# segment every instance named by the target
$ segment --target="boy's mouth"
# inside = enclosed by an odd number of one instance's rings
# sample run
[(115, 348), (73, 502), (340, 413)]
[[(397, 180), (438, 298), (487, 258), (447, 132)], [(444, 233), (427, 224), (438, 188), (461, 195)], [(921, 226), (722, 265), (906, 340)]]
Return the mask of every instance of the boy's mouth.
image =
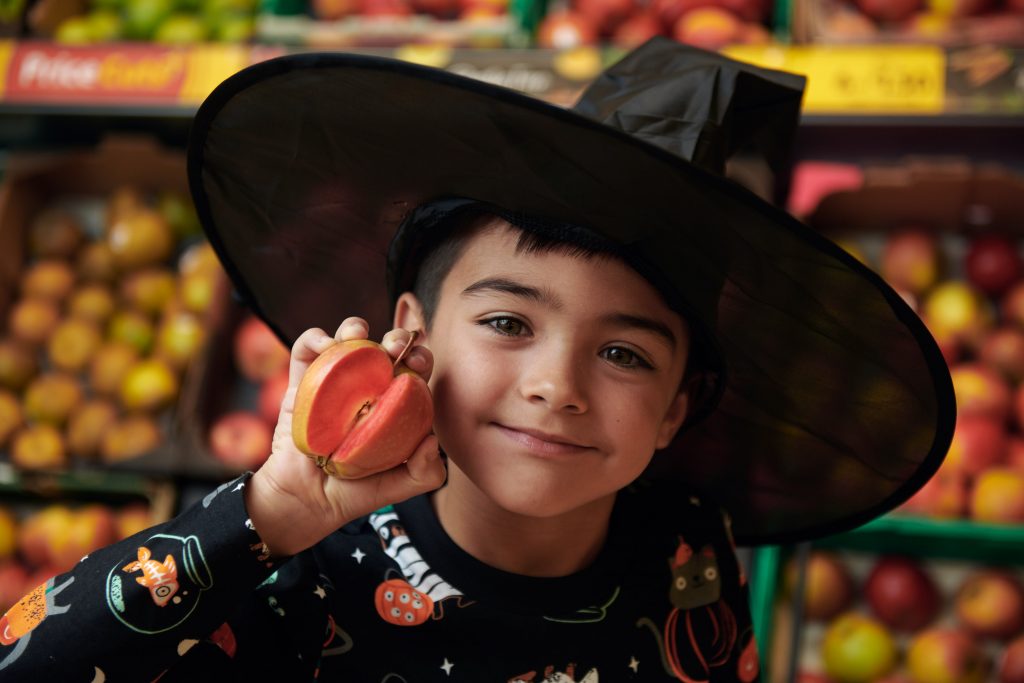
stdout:
[(581, 452), (593, 448), (565, 436), (522, 427), (512, 427), (496, 423), (494, 424), (502, 434), (513, 441), (529, 450), (545, 455), (577, 454)]

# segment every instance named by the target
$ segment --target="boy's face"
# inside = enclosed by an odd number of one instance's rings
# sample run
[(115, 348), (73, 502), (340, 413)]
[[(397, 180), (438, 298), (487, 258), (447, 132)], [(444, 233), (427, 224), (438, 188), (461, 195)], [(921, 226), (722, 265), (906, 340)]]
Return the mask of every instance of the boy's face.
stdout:
[[(442, 285), (433, 321), (423, 340), (435, 357), (430, 385), (435, 399), (435, 431), (449, 458), (449, 483), (469, 484), (506, 511), (534, 517), (554, 516), (613, 495), (644, 471), (654, 451), (668, 444), (686, 415), (686, 397), (680, 390), (689, 341), (682, 319), (665, 305), (655, 289), (635, 271), (617, 260), (600, 257), (580, 258), (554, 252), (516, 253), (517, 231), (508, 227), (489, 228), (472, 237)], [(424, 328), (415, 296), (406, 292), (399, 303), (395, 323), (408, 329)]]

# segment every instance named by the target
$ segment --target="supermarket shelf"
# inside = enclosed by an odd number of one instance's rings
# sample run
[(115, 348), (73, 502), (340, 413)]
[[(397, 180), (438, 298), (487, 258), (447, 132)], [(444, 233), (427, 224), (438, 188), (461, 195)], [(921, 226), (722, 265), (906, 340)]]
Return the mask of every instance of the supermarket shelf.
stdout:
[(815, 546), (875, 552), (979, 561), (984, 563), (1017, 565), (1024, 564), (1024, 525), (981, 524), (968, 520), (943, 520), (897, 515), (887, 515), (850, 532), (817, 541)]

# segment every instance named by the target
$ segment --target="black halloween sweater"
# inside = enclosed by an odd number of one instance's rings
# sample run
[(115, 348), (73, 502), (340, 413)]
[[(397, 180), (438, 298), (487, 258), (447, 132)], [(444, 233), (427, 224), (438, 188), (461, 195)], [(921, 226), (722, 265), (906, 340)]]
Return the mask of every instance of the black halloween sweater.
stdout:
[(758, 664), (745, 583), (723, 516), (713, 507), (683, 494), (672, 505), (672, 515), (651, 506), (645, 491), (628, 490), (618, 496), (606, 545), (591, 567), (565, 578), (533, 578), (507, 573), (485, 565), (460, 549), (442, 530), (426, 495), (376, 512), (343, 527), (311, 549), (277, 563), (262, 555), (262, 546), (245, 510), (243, 493), (249, 474), (223, 485), (172, 520), (84, 557), (71, 572), (56, 576), (29, 593), (0, 619), (0, 681), (55, 681), (354, 681), (361, 683), (471, 682), (758, 681)]

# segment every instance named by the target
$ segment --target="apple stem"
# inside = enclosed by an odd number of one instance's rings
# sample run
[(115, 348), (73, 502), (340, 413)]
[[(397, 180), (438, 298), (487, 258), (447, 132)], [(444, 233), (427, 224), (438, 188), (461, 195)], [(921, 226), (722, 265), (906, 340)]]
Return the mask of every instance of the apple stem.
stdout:
[(406, 356), (413, 346), (419, 334), (419, 330), (413, 330), (410, 334), (409, 340), (407, 341), (406, 345), (395, 360), (393, 364), (395, 368)]

